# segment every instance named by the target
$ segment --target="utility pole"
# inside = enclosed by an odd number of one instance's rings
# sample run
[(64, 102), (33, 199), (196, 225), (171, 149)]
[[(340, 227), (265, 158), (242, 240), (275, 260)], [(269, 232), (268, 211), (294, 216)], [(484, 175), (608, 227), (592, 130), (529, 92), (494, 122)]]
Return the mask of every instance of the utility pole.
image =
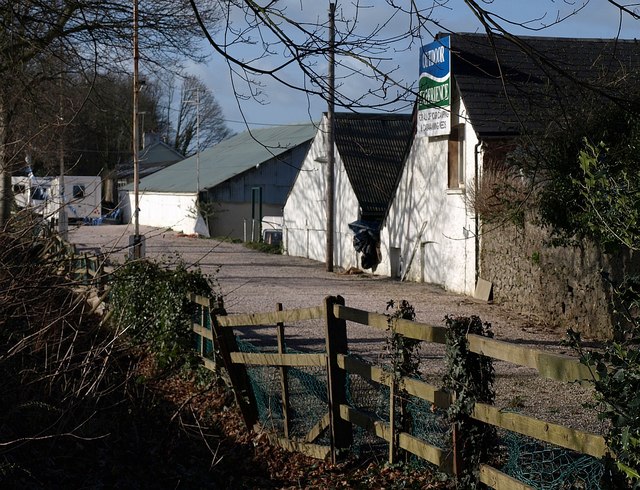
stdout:
[(334, 234), (335, 222), (334, 217), (335, 185), (334, 168), (335, 164), (334, 145), (334, 134), (335, 60), (335, 3), (330, 2), (329, 7), (329, 55), (328, 78), (328, 93), (327, 100), (328, 104), (327, 119), (327, 169), (326, 176), (327, 180), (326, 211), (327, 224), (326, 229), (326, 271), (333, 272), (334, 264)]
[(131, 240), (130, 236), (130, 246), (134, 246), (132, 255), (134, 259), (139, 259), (143, 257), (142, 237), (140, 236), (139, 221), (139, 138), (138, 115), (139, 96), (140, 88), (138, 66), (139, 62), (138, 39), (138, 0), (133, 0), (133, 59), (134, 63), (133, 80), (133, 115), (132, 126), (134, 181), (134, 211), (133, 215), (134, 223), (134, 234)]
[[(65, 143), (64, 138), (65, 128), (63, 98), (63, 70), (62, 61), (63, 51), (61, 47), (60, 56), (60, 72), (59, 81), (59, 113), (58, 117), (59, 143), (58, 153), (59, 163), (58, 192), (59, 201), (58, 208), (58, 235), (64, 240), (68, 240), (68, 217), (66, 212), (65, 179), (65, 151), (64, 147)], [(63, 6), (61, 1), (58, 6)]]
[(196, 146), (197, 144), (196, 153), (196, 205), (198, 208), (199, 202), (200, 175), (200, 106), (199, 89), (200, 88), (196, 87)]

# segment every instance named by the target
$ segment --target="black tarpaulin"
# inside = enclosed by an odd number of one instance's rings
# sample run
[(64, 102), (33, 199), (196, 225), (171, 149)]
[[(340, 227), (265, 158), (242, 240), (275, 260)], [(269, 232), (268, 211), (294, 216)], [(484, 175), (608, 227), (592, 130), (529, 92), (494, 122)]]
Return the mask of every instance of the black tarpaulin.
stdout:
[(354, 232), (353, 244), (356, 251), (362, 253), (361, 260), (361, 265), (363, 269), (370, 269), (374, 270), (381, 261), (379, 246), (380, 242), (379, 223), (368, 221), (358, 220), (347, 225)]

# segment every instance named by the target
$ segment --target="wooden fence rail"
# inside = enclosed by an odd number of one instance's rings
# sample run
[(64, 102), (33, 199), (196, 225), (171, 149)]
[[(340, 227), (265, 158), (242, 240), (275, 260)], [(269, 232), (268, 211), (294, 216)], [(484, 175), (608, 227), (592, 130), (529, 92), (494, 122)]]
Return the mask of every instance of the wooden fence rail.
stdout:
[[(210, 328), (204, 328), (205, 320), (194, 321), (194, 333), (215, 344), (232, 379), (237, 400), (254, 403), (246, 378), (246, 367), (271, 366), (279, 369), (285, 436), (272, 435), (272, 440), (289, 449), (324, 458), (330, 455), (334, 462), (352, 445), (352, 425), (362, 427), (389, 443), (389, 457), (391, 462), (399, 448), (437, 465), (442, 471), (455, 472), (453, 449), (438, 447), (399, 429), (394, 422), (394, 398), (399, 389), (404, 395), (428, 401), (436, 409), (447, 410), (454, 395), (418, 379), (394, 376), (383, 368), (347, 354), (346, 321), (369, 326), (379, 330), (390, 331), (414, 339), (442, 344), (446, 342), (447, 328), (401, 319), (348, 307), (340, 297), (328, 297), (321, 306), (283, 311), (280, 303), (274, 312), (234, 315), (214, 314), (210, 299), (192, 295), (191, 300), (203, 307), (203, 315), (210, 314)], [(476, 403), (471, 417), (477, 421), (600, 459), (608, 453), (603, 437), (512, 412), (504, 412), (492, 405)], [(592, 377), (589, 370), (572, 357), (529, 348), (476, 335), (467, 335), (469, 349), (473, 353), (535, 369), (543, 377), (565, 382), (588, 382)], [(289, 368), (321, 368), (326, 370), (327, 402), (326, 413), (303, 438), (290, 438), (289, 401)], [(351, 374), (390, 388), (390, 422), (375, 419), (347, 403), (346, 380)], [(325, 320), (326, 351), (321, 353), (286, 353), (285, 324), (316, 319)], [(255, 353), (239, 352), (232, 333), (234, 329), (273, 325), (277, 338), (277, 353)], [(493, 488), (522, 490), (532, 488), (497, 469), (483, 463), (478, 469), (480, 481)], [(250, 409), (245, 406), (243, 410), (248, 427), (252, 429), (258, 414), (254, 405)], [(331, 446), (327, 447), (314, 443), (325, 429), (329, 431)], [(216, 369), (212, 361), (205, 358), (205, 366)]]
[[(40, 259), (56, 264), (57, 273), (68, 278), (76, 289), (87, 297), (87, 301), (91, 306), (91, 314), (101, 310), (108, 296), (108, 277), (114, 270), (106, 265), (106, 258), (101, 255), (95, 255), (84, 253), (78, 253), (75, 246), (65, 241), (57, 234), (40, 238), (44, 245), (40, 254)], [(110, 311), (103, 315), (101, 323), (107, 322), (113, 311)]]
[(74, 245), (64, 241), (59, 235), (55, 234), (45, 239), (45, 244), (40, 255), (41, 258), (51, 260), (58, 260), (60, 263), (60, 272), (64, 274), (68, 274), (72, 280), (86, 284), (93, 283), (102, 279), (106, 273), (105, 268), (105, 259), (103, 256), (77, 252)]

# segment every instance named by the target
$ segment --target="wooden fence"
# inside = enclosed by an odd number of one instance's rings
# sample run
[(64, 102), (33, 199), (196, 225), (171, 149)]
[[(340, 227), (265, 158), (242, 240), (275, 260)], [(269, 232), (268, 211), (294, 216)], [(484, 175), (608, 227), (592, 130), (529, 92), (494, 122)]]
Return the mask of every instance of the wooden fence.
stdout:
[[(107, 278), (112, 271), (111, 267), (106, 267), (106, 260), (105, 256), (83, 253), (78, 253), (74, 245), (64, 241), (57, 233), (41, 239), (44, 246), (39, 254), (41, 260), (45, 260), (56, 264), (58, 273), (67, 277), (75, 288), (87, 294), (87, 299), (91, 306), (91, 312), (99, 311), (108, 296)], [(102, 319), (103, 323), (107, 321), (108, 315)]]
[(78, 253), (74, 245), (64, 241), (59, 235), (55, 234), (44, 239), (44, 247), (39, 255), (44, 259), (57, 261), (59, 266), (58, 269), (61, 274), (68, 275), (70, 279), (82, 285), (92, 285), (99, 286), (101, 290), (106, 283), (105, 279), (105, 258), (100, 255), (94, 255), (86, 253)]
[[(215, 356), (201, 350), (205, 365), (212, 370), (226, 369), (247, 426), (252, 429), (258, 418), (256, 405), (246, 370), (252, 366), (273, 366), (280, 370), (281, 386), (281, 402), (284, 418), (284, 434), (273, 434), (271, 439), (286, 448), (319, 458), (330, 458), (335, 462), (352, 444), (352, 429), (354, 425), (365, 429), (389, 443), (389, 458), (392, 463), (399, 448), (438, 466), (443, 471), (454, 474), (460, 462), (454, 449), (438, 447), (408, 433), (398, 430), (393, 421), (395, 393), (402, 389), (404, 394), (429, 402), (436, 409), (447, 409), (454, 395), (418, 379), (406, 378), (396, 379), (382, 368), (348, 354), (346, 326), (347, 320), (387, 332), (390, 328), (396, 333), (412, 339), (443, 344), (446, 338), (446, 328), (400, 319), (392, 319), (388, 316), (347, 307), (341, 297), (328, 297), (322, 306), (282, 311), (280, 304), (274, 312), (254, 314), (225, 315), (219, 304), (210, 299), (192, 295), (191, 300), (201, 306), (200, 315), (194, 322), (193, 329), (200, 338), (201, 347), (208, 340), (213, 346)], [(608, 451), (603, 437), (513, 412), (505, 412), (492, 405), (476, 403), (471, 417), (480, 422), (597, 458), (602, 458)], [(469, 349), (477, 354), (535, 369), (541, 377), (564, 382), (587, 382), (592, 377), (590, 371), (575, 358), (525, 347), (476, 335), (467, 335)], [(327, 411), (303, 438), (289, 437), (289, 398), (287, 377), (289, 368), (310, 366), (326, 369), (327, 391)], [(344, 381), (350, 373), (389, 387), (389, 422), (378, 420), (348, 404)], [(285, 352), (285, 325), (311, 319), (324, 320), (326, 352), (305, 354)], [(234, 328), (274, 325), (278, 351), (274, 353), (256, 352), (238, 352)], [(480, 481), (493, 488), (515, 490), (532, 488), (491, 466), (483, 464), (479, 469)], [(326, 429), (330, 434), (330, 446), (314, 444), (318, 437)]]

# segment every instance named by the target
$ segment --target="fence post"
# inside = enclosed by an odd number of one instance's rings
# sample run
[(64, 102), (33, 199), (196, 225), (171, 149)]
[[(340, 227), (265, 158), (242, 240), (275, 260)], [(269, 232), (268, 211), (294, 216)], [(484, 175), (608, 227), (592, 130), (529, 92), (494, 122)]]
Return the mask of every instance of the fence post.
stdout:
[[(203, 326), (210, 329), (212, 334), (212, 339), (213, 361), (215, 365), (215, 372), (219, 377), (221, 374), (221, 369), (225, 366), (221, 360), (221, 349), (220, 342), (213, 327), (214, 315), (226, 315), (226, 311), (221, 297), (217, 297), (215, 298), (209, 298), (207, 310), (206, 313), (204, 310)], [(202, 341), (204, 344), (204, 337)], [(208, 324), (207, 321), (207, 316), (208, 318)]]
[[(289, 439), (290, 429), (290, 419), (288, 377), (288, 369), (285, 365), (280, 368), (281, 380), (282, 402), (284, 433), (285, 438)], [(282, 354), (286, 352), (284, 336), (284, 322), (278, 322), (276, 326), (276, 330), (278, 349), (278, 353)], [(283, 309), (282, 303), (276, 303), (276, 311), (282, 311)]]
[(352, 445), (353, 437), (351, 423), (342, 419), (340, 415), (340, 404), (346, 404), (346, 372), (338, 367), (337, 354), (348, 354), (347, 343), (346, 321), (335, 317), (333, 309), (333, 305), (345, 305), (344, 298), (330, 296), (325, 298), (326, 342), (328, 394), (331, 440), (331, 459), (334, 464), (340, 459), (346, 449)]
[[(211, 309), (211, 297), (208, 302), (209, 306), (208, 307), (197, 303), (196, 304), (199, 310), (200, 315), (199, 321), (200, 327), (205, 328), (205, 323), (206, 315), (210, 313)], [(206, 354), (206, 351), (205, 347), (206, 343), (206, 337), (200, 336), (199, 349), (199, 353), (202, 358), (204, 358)], [(213, 348), (215, 352), (215, 344)], [(214, 344), (213, 340), (211, 344)]]
[[(452, 472), (455, 477), (458, 478), (466, 471), (465, 461), (463, 455), (464, 442), (459, 429), (459, 424), (468, 424), (469, 420), (468, 416), (464, 415), (459, 415), (459, 420), (453, 423), (451, 435), (452, 435)], [(452, 403), (455, 403), (457, 397), (455, 391), (452, 395)]]
[(496, 441), (495, 429), (471, 418), (474, 405), (478, 402), (492, 404), (496, 398), (493, 386), (495, 375), (491, 358), (471, 352), (469, 348), (468, 335), (473, 334), (491, 337), (490, 324), (485, 324), (477, 317), (447, 317), (446, 356), (446, 372), (444, 378), (444, 388), (452, 394), (452, 402), (448, 410), (450, 420), (453, 424), (452, 443), (452, 469), (457, 481), (457, 488), (470, 488), (477, 484), (480, 465), (485, 461)]
[(90, 283), (91, 279), (90, 269), (89, 258), (88, 254), (86, 252), (82, 255), (84, 255), (84, 277), (83, 284), (87, 285)]
[(396, 437), (397, 433), (396, 428), (396, 419), (395, 415), (396, 409), (396, 405), (395, 401), (396, 395), (396, 381), (395, 376), (393, 374), (389, 388), (389, 424), (391, 431), (391, 438), (389, 442), (389, 449), (388, 460), (389, 464), (395, 464), (396, 460)]
[(251, 431), (258, 420), (257, 408), (254, 395), (251, 388), (246, 368), (243, 364), (233, 364), (230, 353), (238, 351), (238, 347), (233, 330), (233, 328), (224, 328), (220, 326), (217, 320), (217, 315), (226, 315), (224, 308), (216, 308), (216, 314), (211, 314), (211, 326), (213, 338), (217, 340), (222, 363), (228, 374), (233, 390), (236, 401), (239, 407), (246, 426)]

